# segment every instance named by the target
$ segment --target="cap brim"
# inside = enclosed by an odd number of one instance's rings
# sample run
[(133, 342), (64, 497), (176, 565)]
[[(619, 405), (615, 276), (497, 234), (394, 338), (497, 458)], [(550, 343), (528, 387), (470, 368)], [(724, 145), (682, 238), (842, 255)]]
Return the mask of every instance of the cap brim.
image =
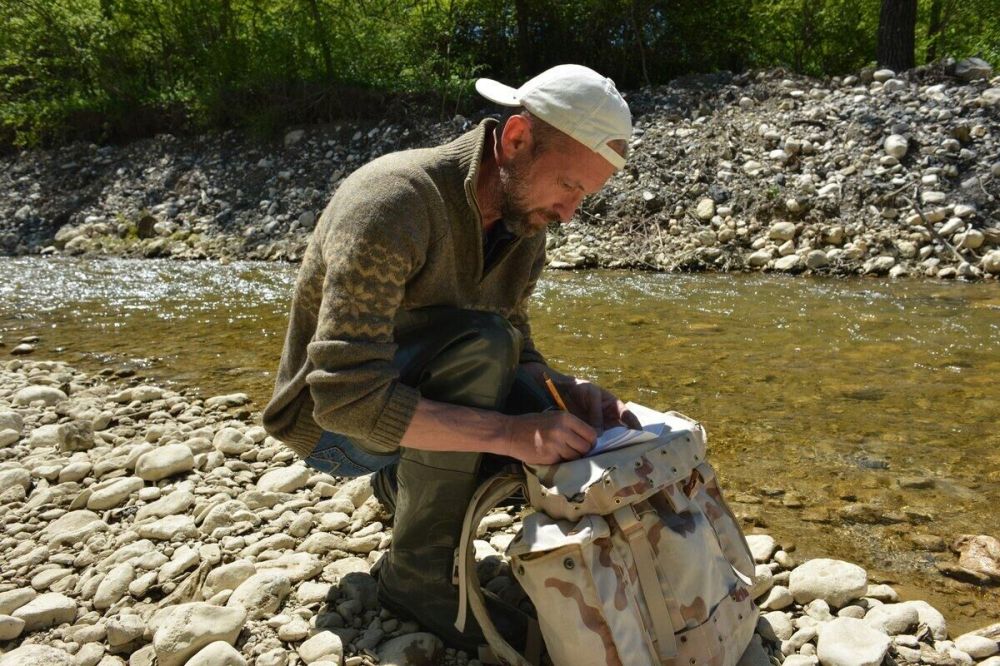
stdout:
[(521, 103), (516, 89), (491, 79), (481, 78), (476, 81), (475, 87), (478, 93), (487, 99), (503, 106), (520, 106)]

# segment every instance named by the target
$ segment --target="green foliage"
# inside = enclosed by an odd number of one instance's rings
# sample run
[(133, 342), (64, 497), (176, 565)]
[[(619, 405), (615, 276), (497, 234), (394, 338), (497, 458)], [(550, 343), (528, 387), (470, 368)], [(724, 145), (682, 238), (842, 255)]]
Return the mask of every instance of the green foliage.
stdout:
[[(703, 0), (699, 3), (653, 0), (0, 0), (0, 135), (0, 146), (58, 142), (78, 138), (97, 140), (125, 139), (157, 132), (236, 127), (274, 132), (293, 124), (404, 113), (415, 99), (432, 106), (444, 118), (473, 105), (472, 82), (480, 74), (515, 82), (561, 62), (582, 62), (613, 77), (623, 89), (665, 81), (685, 73), (777, 66), (815, 75), (842, 74), (870, 63), (874, 56), (879, 4), (871, 0)], [(917, 59), (978, 55), (1000, 65), (1000, 0), (921, 0), (917, 36)]]

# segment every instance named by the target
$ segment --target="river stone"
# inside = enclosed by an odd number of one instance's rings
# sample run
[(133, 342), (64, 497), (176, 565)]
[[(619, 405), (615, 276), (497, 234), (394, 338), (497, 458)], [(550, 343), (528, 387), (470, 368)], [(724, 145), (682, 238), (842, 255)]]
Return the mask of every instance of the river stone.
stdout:
[(0, 666), (76, 666), (73, 655), (57, 648), (39, 644), (32, 644), (19, 647), (5, 654), (0, 655)]
[(105, 624), (106, 628), (108, 645), (113, 648), (117, 648), (125, 646), (142, 637), (145, 633), (146, 628), (145, 623), (142, 618), (136, 615), (118, 615), (107, 620)]
[(238, 522), (249, 522), (256, 524), (259, 519), (244, 503), (238, 500), (227, 500), (211, 508), (203, 519), (200, 528), (202, 532), (209, 535), (217, 528), (230, 526)]
[(347, 481), (341, 485), (333, 499), (340, 499), (342, 498), (350, 500), (355, 509), (360, 508), (373, 494), (370, 476), (361, 476)]
[(0, 614), (0, 642), (12, 640), (20, 636), (26, 624), (24, 620), (13, 616)]
[(821, 664), (825, 666), (879, 666), (887, 654), (891, 641), (887, 635), (867, 625), (863, 621), (850, 618), (837, 618), (829, 622), (819, 625), (817, 653)]
[(234, 456), (239, 456), (253, 449), (255, 445), (253, 441), (244, 435), (241, 431), (230, 427), (220, 429), (213, 439), (213, 446), (219, 451), (227, 455)]
[(922, 600), (903, 602), (897, 605), (909, 606), (917, 610), (919, 622), (926, 625), (931, 632), (932, 636), (937, 640), (943, 640), (947, 639), (947, 624), (943, 615), (928, 603)]
[(833, 607), (839, 608), (845, 606), (849, 601), (862, 597), (867, 590), (867, 573), (860, 566), (837, 560), (820, 558), (807, 561), (792, 571), (789, 582), (789, 588), (796, 602), (803, 604), (818, 598), (822, 599)]
[(140, 524), (135, 526), (135, 530), (141, 538), (163, 541), (194, 539), (201, 535), (191, 516), (182, 514), (168, 516), (149, 523)]
[(710, 221), (715, 214), (715, 202), (710, 198), (703, 198), (698, 203), (696, 209), (696, 216), (703, 221)]
[(229, 644), (234, 643), (246, 621), (246, 609), (240, 608), (220, 607), (201, 602), (191, 602), (174, 607), (156, 630), (153, 637), (153, 644), (156, 654), (158, 666), (180, 666), (204, 647), (217, 641), (223, 641)]
[(184, 513), (194, 505), (195, 499), (194, 495), (190, 491), (183, 489), (178, 489), (156, 501), (140, 508), (136, 514), (135, 521), (140, 522), (148, 518), (155, 518)]
[(19, 486), (27, 493), (31, 487), (31, 474), (27, 469), (21, 468), (13, 468), (11, 469), (0, 469), (0, 490), (5, 490), (15, 486)]
[(230, 597), (227, 603), (227, 607), (234, 607), (241, 606), (247, 610), (249, 619), (264, 619), (274, 613), (281, 605), (291, 590), (291, 582), (287, 576), (280, 572), (265, 572), (252, 576), (239, 585)]
[(190, 449), (182, 444), (169, 444), (153, 450), (140, 456), (136, 461), (135, 472), (136, 476), (146, 481), (158, 481), (176, 474), (188, 472), (194, 470), (194, 457)]
[(763, 614), (759, 617), (757, 627), (757, 632), (772, 642), (780, 642), (790, 639), (794, 633), (795, 629), (789, 614), (781, 611), (772, 611)]
[(425, 664), (437, 664), (443, 655), (444, 646), (440, 638), (430, 633), (424, 632), (417, 632), (396, 637), (379, 646), (378, 650), (379, 664), (383, 666), (421, 666)]
[(206, 578), (203, 588), (203, 594), (208, 598), (223, 590), (235, 590), (245, 581), (256, 573), (256, 567), (252, 561), (240, 559), (212, 570)]
[(4, 411), (0, 410), (0, 431), (9, 430), (15, 431), (20, 435), (24, 428), (23, 419), (18, 413), (11, 411)]
[(186, 662), (185, 666), (246, 666), (246, 661), (242, 655), (229, 643), (222, 641), (216, 641), (204, 647), (193, 657)]
[(307, 665), (322, 660), (328, 660), (339, 664), (343, 655), (343, 641), (338, 635), (329, 631), (321, 631), (302, 643), (296, 650), (298, 654)]
[(919, 621), (919, 616), (915, 608), (901, 604), (883, 604), (870, 609), (864, 618), (865, 624), (891, 636), (907, 633), (916, 627)]
[(794, 239), (796, 234), (796, 227), (794, 223), (785, 221), (787, 222), (777, 222), (771, 226), (768, 235), (771, 240), (781, 241), (782, 242)]
[(755, 573), (753, 583), (750, 589), (751, 598), (756, 599), (769, 592), (774, 585), (774, 575), (770, 567), (765, 564), (758, 564), (755, 568)]
[(754, 559), (755, 563), (765, 563), (769, 561), (779, 545), (772, 536), (764, 534), (752, 534), (746, 536), (746, 540)]
[(12, 445), (19, 440), (21, 436), (19, 431), (12, 429), (0, 429), (0, 449)]
[(904, 137), (898, 134), (892, 134), (884, 140), (884, 149), (887, 154), (897, 159), (901, 159), (908, 153), (908, 140)]
[(251, 401), (249, 397), (246, 393), (236, 393), (232, 394), (216, 396), (209, 398), (205, 401), (205, 405), (208, 409), (219, 407), (235, 407), (243, 405)]
[(75, 602), (70, 598), (62, 594), (53, 592), (39, 595), (23, 606), (15, 610), (11, 615), (24, 621), (26, 631), (31, 632), (66, 623), (71, 623), (75, 620), (77, 611)]
[(47, 447), (59, 448), (64, 440), (65, 429), (63, 424), (49, 424), (39, 426), (32, 431), (28, 439), (28, 443), (32, 448)]
[(42, 538), (47, 539), (49, 545), (56, 545), (81, 543), (94, 534), (108, 529), (109, 527), (96, 513), (86, 510), (78, 510), (66, 513), (47, 525), (41, 532)]
[(291, 493), (305, 487), (311, 475), (310, 470), (303, 465), (294, 465), (266, 472), (257, 482), (257, 489), (263, 492), (280, 492)]
[(983, 270), (992, 275), (1000, 275), (1000, 250), (993, 250), (984, 255), (982, 261)]
[(982, 660), (1000, 653), (1000, 646), (996, 640), (982, 636), (971, 634), (966, 634), (959, 637), (955, 640), (955, 647), (977, 660)]
[(307, 553), (286, 553), (275, 559), (263, 561), (257, 564), (257, 572), (274, 571), (283, 573), (294, 583), (305, 581), (313, 578), (323, 570), (324, 564), (321, 560)]
[(25, 605), (38, 596), (37, 592), (31, 588), (18, 588), (0, 593), (0, 615), (10, 615), (17, 609)]
[(102, 488), (93, 492), (87, 501), (87, 509), (102, 510), (113, 508), (121, 504), (143, 487), (144, 483), (142, 479), (135, 477), (125, 477), (116, 479)]
[(114, 567), (104, 578), (98, 587), (93, 599), (94, 608), (98, 610), (105, 610), (111, 607), (123, 597), (127, 591), (135, 576), (135, 571), (132, 565), (125, 563)]
[(965, 81), (971, 81), (977, 79), (987, 79), (992, 76), (993, 70), (992, 66), (982, 58), (975, 57), (961, 59), (955, 66), (955, 76)]
[(33, 385), (24, 388), (18, 391), (14, 396), (13, 400), (15, 405), (26, 405), (39, 400), (43, 401), (48, 407), (65, 400), (69, 397), (62, 390), (48, 386)]
[(775, 261), (774, 268), (775, 270), (785, 272), (792, 272), (801, 268), (802, 260), (800, 256), (793, 254), (781, 257)]
[(984, 574), (994, 581), (1000, 582), (1000, 540), (987, 535), (960, 535), (952, 545), (952, 550), (960, 554), (959, 565), (968, 570)]
[(760, 602), (759, 607), (763, 610), (771, 611), (772, 610), (780, 610), (789, 607), (794, 603), (794, 599), (788, 588), (780, 585), (775, 585), (767, 594), (764, 599)]

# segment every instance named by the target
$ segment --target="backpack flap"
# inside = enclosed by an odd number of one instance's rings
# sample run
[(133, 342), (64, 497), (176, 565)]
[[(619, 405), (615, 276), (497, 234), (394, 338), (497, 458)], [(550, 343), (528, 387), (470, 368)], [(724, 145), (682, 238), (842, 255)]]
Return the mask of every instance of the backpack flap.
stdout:
[(576, 520), (587, 514), (609, 515), (622, 506), (626, 506), (688, 479), (695, 468), (706, 459), (705, 432), (698, 423), (690, 422), (690, 428), (671, 430), (654, 439), (595, 455), (553, 465), (526, 465), (528, 499), (533, 506), (556, 518)]

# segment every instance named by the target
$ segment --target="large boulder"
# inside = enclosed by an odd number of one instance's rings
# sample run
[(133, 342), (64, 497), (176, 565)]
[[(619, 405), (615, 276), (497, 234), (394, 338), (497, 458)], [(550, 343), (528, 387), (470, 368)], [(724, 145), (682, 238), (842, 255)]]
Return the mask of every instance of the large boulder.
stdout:
[(796, 602), (802, 605), (816, 599), (824, 599), (831, 607), (841, 608), (853, 600), (864, 596), (868, 587), (867, 572), (857, 565), (842, 561), (824, 558), (808, 560), (790, 573), (789, 588)]

